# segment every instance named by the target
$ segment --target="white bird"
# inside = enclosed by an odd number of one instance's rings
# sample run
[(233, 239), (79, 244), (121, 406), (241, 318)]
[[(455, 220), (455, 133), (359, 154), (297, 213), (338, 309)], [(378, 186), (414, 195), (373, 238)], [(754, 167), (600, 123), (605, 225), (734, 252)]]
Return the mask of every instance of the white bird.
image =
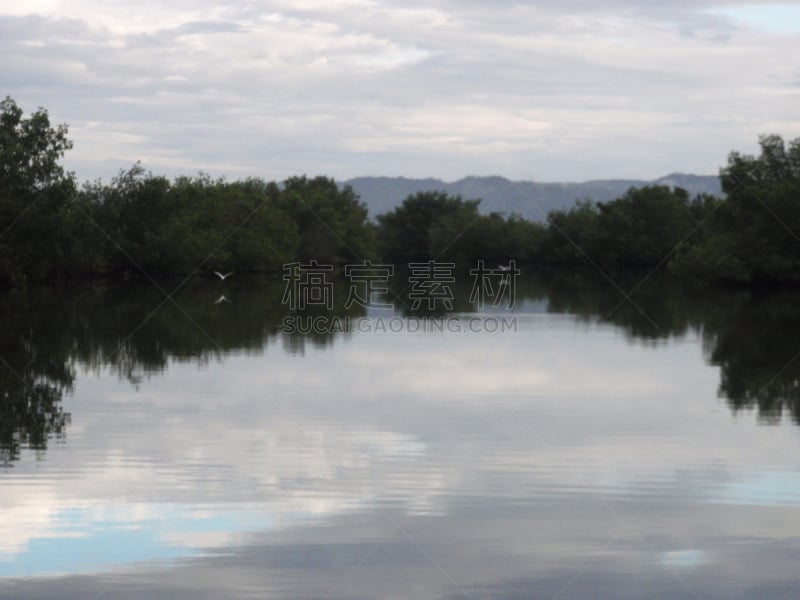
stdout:
[(214, 303), (215, 304), (219, 304), (224, 302), (231, 303), (231, 302), (225, 295), (221, 295)]
[(511, 270), (511, 267), (508, 265), (500, 265), (496, 268), (501, 271), (507, 272)]
[(214, 275), (215, 274), (223, 281), (228, 277), (234, 273), (232, 272), (228, 272), (230, 273), (223, 274), (218, 271), (214, 271)]

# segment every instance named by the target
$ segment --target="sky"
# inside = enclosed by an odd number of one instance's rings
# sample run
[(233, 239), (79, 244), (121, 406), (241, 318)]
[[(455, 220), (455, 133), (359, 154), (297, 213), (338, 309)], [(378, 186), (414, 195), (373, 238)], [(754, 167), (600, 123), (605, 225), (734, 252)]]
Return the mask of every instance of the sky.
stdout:
[(575, 181), (623, 177), (649, 179), (675, 172), (715, 174), (731, 150), (755, 153), (759, 134), (778, 133), (791, 140), (800, 135), (800, 2), (605, 0), (443, 0), (394, 2), (377, 0), (213, 1), (32, 0), (0, 4), (0, 94), (12, 96), (26, 112), (45, 106), (54, 123), (68, 123), (74, 145), (64, 162), (80, 179), (109, 178), (138, 161), (155, 173), (171, 175), (205, 172), (235, 178), (254, 176), (279, 180), (295, 175), (326, 175), (340, 179), (366, 175), (436, 177), (451, 181), (470, 175), (498, 175), (518, 180)]

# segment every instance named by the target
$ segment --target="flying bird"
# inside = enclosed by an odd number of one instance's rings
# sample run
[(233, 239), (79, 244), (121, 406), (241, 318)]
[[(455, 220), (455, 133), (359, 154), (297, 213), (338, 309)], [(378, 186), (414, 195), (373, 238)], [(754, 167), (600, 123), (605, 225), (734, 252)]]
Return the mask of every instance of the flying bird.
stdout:
[(216, 275), (223, 281), (228, 277), (234, 273), (232, 272), (228, 272), (230, 273), (223, 274), (218, 271), (214, 271), (215, 276)]
[(215, 304), (219, 304), (224, 302), (231, 303), (231, 302), (225, 295), (221, 295), (214, 303)]

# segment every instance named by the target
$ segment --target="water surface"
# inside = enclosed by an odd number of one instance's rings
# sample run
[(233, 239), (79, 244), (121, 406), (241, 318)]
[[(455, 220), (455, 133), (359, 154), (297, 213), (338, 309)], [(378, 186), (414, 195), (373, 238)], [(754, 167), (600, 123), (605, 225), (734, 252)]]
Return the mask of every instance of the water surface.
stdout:
[[(478, 311), (465, 300), (470, 290), (458, 288), (454, 317), (514, 316), (517, 331), (284, 334), (283, 281), (256, 280), (190, 281), (170, 301), (149, 282), (107, 283), (2, 296), (0, 352), (0, 597), (28, 598), (776, 598), (800, 597), (800, 428), (800, 305), (797, 293), (689, 290), (654, 275), (625, 300), (642, 277), (614, 277), (614, 283), (585, 272), (523, 275), (512, 312)], [(394, 310), (334, 309), (341, 316), (366, 319), (410, 316), (402, 299)]]

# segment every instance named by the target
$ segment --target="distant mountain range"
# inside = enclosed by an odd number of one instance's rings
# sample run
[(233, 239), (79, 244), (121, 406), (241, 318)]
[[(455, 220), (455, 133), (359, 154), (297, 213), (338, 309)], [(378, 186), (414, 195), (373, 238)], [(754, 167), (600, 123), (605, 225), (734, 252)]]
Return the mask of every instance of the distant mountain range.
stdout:
[(540, 183), (528, 181), (512, 181), (498, 176), (480, 177), (467, 177), (450, 183), (437, 179), (415, 179), (400, 177), (360, 177), (341, 182), (340, 185), (350, 185), (368, 207), (371, 218), (391, 210), (411, 194), (422, 191), (443, 191), (452, 195), (459, 195), (466, 199), (482, 199), (480, 209), (482, 213), (499, 212), (510, 214), (515, 213), (533, 221), (544, 221), (549, 210), (572, 207), (577, 199), (588, 199), (603, 202), (619, 197), (632, 187), (640, 187), (648, 185), (665, 185), (684, 188), (693, 196), (700, 193), (722, 196), (719, 178), (715, 176), (703, 176), (674, 173), (655, 180), (598, 180), (579, 183)]

